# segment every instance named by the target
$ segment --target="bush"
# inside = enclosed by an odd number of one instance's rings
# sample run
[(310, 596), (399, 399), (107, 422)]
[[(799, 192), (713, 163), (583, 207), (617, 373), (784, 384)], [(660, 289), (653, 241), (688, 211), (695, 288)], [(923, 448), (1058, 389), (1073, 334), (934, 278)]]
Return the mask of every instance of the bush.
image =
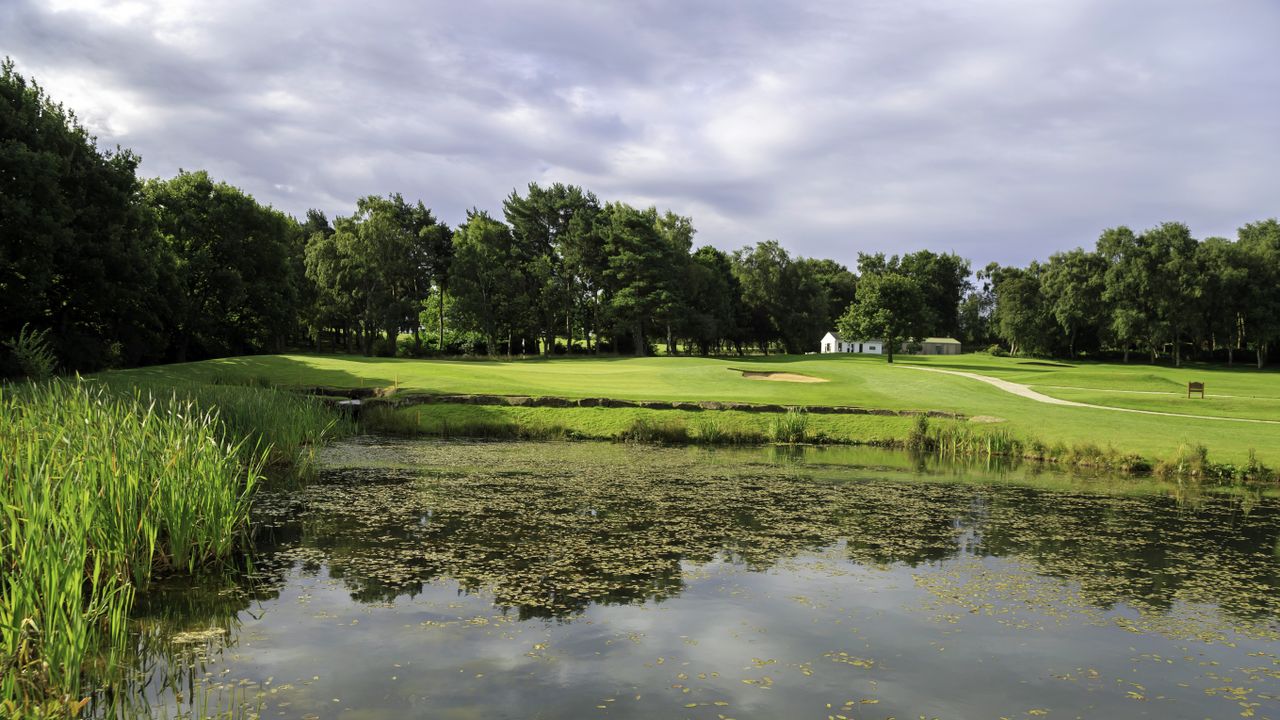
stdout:
[(34, 331), (29, 330), (29, 325), (24, 324), (17, 337), (10, 339), (4, 343), (10, 350), (16, 360), (21, 371), (31, 381), (41, 381), (49, 379), (53, 375), (57, 365), (57, 360), (48, 341), (49, 329)]
[(988, 349), (989, 354), (995, 357), (1007, 357), (1009, 354), (1003, 347), (998, 344), (993, 344)]

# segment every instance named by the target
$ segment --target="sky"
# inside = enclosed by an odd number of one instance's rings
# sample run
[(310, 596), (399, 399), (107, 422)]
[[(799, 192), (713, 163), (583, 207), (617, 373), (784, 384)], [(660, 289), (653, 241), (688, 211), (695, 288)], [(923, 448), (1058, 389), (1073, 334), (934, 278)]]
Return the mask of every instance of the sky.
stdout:
[(297, 217), (313, 206), (333, 217), (350, 213), (358, 196), (399, 192), (456, 225), (472, 207), (499, 213), (503, 197), (532, 183), (577, 183), (605, 199), (655, 206), (694, 218), (698, 241), (729, 250), (773, 238), (798, 255), (833, 258), (854, 267), (858, 252), (954, 251), (975, 263), (1020, 264), (1077, 246), (1092, 246), (1102, 229), (1124, 224), (1139, 230), (1171, 219), (1187, 223), (1198, 237), (1233, 236), (1241, 224), (1280, 215), (1280, 0), (909, 0), (812, 2), (659, 0), (494, 2), (161, 0), (0, 0), (0, 51), (75, 112), (105, 148), (126, 147), (141, 155), (140, 175), (157, 178), (200, 168)]

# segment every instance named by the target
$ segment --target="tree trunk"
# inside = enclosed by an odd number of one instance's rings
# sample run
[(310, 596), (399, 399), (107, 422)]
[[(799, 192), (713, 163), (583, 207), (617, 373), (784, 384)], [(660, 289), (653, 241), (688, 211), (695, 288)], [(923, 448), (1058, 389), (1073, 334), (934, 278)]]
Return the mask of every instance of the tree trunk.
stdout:
[(1231, 345), (1227, 347), (1228, 355), (1228, 365), (1229, 367), (1233, 366), (1233, 353), (1234, 349)]
[(666, 325), (667, 355), (676, 355), (676, 354), (670, 321)]
[(646, 353), (642, 323), (638, 320), (633, 326), (633, 332), (634, 352), (635, 356), (644, 356)]
[[(442, 284), (439, 291), (438, 310), (438, 352), (443, 355), (445, 351), (444, 326), (444, 309), (445, 289)], [(492, 338), (489, 338), (491, 344)]]
[(1266, 347), (1265, 343), (1259, 343), (1257, 347), (1257, 368), (1261, 369), (1265, 366)]
[(1124, 358), (1123, 363), (1128, 364), (1130, 360), (1130, 346), (1126, 343), (1124, 347)]

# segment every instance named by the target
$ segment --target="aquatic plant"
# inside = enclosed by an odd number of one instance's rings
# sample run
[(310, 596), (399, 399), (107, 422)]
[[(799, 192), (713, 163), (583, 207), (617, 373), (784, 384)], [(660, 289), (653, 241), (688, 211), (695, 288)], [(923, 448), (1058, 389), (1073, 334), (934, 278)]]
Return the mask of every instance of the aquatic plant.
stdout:
[(337, 421), (313, 400), (277, 391), (227, 386), (193, 386), (179, 390), (114, 386), (77, 379), (0, 389), (0, 626), (4, 631), (0, 647), (0, 698), (12, 715), (65, 711), (79, 704), (83, 669), (90, 658), (105, 655), (107, 668), (124, 637), (126, 619), (136, 591), (158, 573), (185, 572), (230, 558), (247, 526), (250, 501), (268, 463), (305, 464), (304, 448), (333, 434)]
[(4, 507), (0, 564), (6, 579), (0, 599), (0, 624), (6, 629), (2, 651), (8, 662), (23, 668), (23, 672), (7, 673), (0, 688), (4, 699), (38, 707), (51, 688), (68, 694), (61, 700), (73, 702), (83, 662), (101, 638), (121, 638), (135, 586), (146, 582), (154, 569), (189, 568), (208, 559), (226, 556), (237, 528), (247, 519), (248, 500), (261, 466), (242, 466), (238, 447), (222, 444), (213, 430), (217, 416), (180, 403), (139, 407), (78, 383), (59, 383), (0, 398), (0, 494)]
[(798, 409), (791, 409), (785, 413), (774, 417), (770, 424), (770, 437), (774, 442), (790, 444), (805, 442), (808, 438), (808, 413)]
[(627, 442), (669, 444), (680, 444), (689, 443), (691, 439), (688, 427), (684, 422), (672, 419), (653, 419), (646, 417), (636, 418), (619, 436), (618, 439)]

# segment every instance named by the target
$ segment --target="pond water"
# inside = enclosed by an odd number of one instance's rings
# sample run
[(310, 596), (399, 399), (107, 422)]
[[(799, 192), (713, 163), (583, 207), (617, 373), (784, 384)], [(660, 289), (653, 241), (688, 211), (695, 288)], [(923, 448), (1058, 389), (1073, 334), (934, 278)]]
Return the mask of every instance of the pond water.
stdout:
[(154, 717), (225, 710), (266, 718), (1138, 718), (1280, 718), (1280, 500), (1251, 492), (1208, 494), (1131, 480), (916, 463), (903, 454), (863, 449), (715, 450), (584, 443), (454, 443), (363, 438), (326, 449), (320, 481), (302, 490), (267, 494), (257, 508), (261, 531), (251, 573), (156, 589), (139, 599), (136, 674), (121, 692)]

